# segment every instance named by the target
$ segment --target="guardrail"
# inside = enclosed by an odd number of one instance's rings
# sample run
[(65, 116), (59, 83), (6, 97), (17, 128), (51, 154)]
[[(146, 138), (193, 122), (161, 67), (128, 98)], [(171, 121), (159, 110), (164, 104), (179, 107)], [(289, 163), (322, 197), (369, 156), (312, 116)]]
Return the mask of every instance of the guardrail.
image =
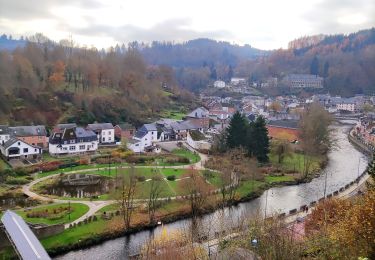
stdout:
[(317, 203), (321, 202), (327, 199), (338, 196), (353, 186), (358, 184), (361, 180), (367, 173), (367, 168), (366, 170), (353, 181), (352, 181), (344, 186), (333, 192), (328, 194), (324, 197), (322, 197), (317, 200), (312, 201), (308, 204), (304, 204), (298, 208), (291, 209), (286, 212), (279, 213), (277, 217), (279, 218), (283, 218), (294, 215), (298, 213), (306, 211), (306, 209), (308, 209), (308, 205), (310, 206), (309, 207), (313, 207), (317, 205)]

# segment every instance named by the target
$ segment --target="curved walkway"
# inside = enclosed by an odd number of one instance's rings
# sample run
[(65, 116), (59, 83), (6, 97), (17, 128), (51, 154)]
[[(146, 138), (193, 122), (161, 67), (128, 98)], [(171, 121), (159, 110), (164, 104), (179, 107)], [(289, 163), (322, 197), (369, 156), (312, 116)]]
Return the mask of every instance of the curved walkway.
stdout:
[[(112, 204), (116, 202), (115, 200), (96, 201), (78, 200), (66, 200), (56, 199), (40, 195), (36, 193), (31, 190), (32, 186), (40, 182), (54, 177), (60, 173), (49, 175), (35, 180), (27, 184), (22, 186), (22, 192), (29, 197), (33, 199), (48, 202), (61, 203), (65, 203), (69, 201), (72, 203), (79, 203), (87, 205), (89, 209), (86, 213), (79, 218), (69, 223), (65, 224), (65, 228), (68, 228), (70, 224), (75, 224), (82, 221), (91, 216), (95, 214), (97, 211), (106, 206)], [(208, 158), (207, 155), (197, 152), (200, 157), (200, 161), (196, 163), (192, 164), (175, 166), (154, 166), (157, 168), (187, 169), (192, 167), (198, 170), (205, 169), (204, 164)], [(69, 174), (80, 173), (92, 171), (94, 169), (83, 169), (64, 173)], [(159, 200), (176, 199), (180, 197), (178, 196), (168, 198), (159, 198)], [(135, 202), (138, 203), (145, 202), (145, 199), (136, 199)], [(135, 168), (148, 168), (151, 166), (135, 166)], [(130, 166), (123, 166), (123, 168), (130, 168)], [(117, 167), (110, 167), (110, 169), (114, 169)]]

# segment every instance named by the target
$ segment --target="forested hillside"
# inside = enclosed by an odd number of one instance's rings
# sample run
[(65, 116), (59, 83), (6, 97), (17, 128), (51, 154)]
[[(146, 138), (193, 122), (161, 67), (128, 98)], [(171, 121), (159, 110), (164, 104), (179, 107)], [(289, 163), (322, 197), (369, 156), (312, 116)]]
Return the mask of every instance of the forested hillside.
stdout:
[(131, 47), (119, 52), (113, 48), (107, 52), (84, 48), (76, 48), (67, 40), (58, 45), (42, 37), (36, 37), (33, 42), (27, 42), (24, 47), (19, 47), (12, 51), (4, 50), (0, 51), (0, 123), (18, 124), (43, 124), (52, 125), (59, 122), (70, 122), (87, 123), (98, 121), (115, 123), (125, 121), (129, 121), (136, 124), (149, 120), (170, 110), (183, 108), (185, 104), (191, 104), (192, 95), (179, 88), (174, 78), (173, 70), (166, 66), (149, 66), (137, 50)]
[(361, 93), (368, 94), (375, 94), (375, 28), (347, 35), (335, 35), (327, 36), (321, 35), (310, 37), (304, 37), (289, 43), (290, 49), (282, 49), (272, 52), (269, 56), (253, 60), (245, 60), (235, 68), (237, 75), (248, 77), (252, 80), (261, 80), (267, 77), (277, 77), (281, 78), (288, 73), (306, 73), (317, 74), (325, 78), (325, 88), (332, 94), (337, 94), (348, 96)]

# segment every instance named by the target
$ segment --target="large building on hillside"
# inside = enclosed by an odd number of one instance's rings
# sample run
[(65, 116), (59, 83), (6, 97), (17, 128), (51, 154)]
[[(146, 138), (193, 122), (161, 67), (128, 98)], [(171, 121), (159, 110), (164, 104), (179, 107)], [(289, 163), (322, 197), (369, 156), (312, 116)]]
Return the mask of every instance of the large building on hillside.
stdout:
[(69, 127), (71, 128), (56, 129), (57, 131), (53, 133), (50, 137), (49, 142), (49, 153), (53, 155), (66, 154), (79, 154), (91, 152), (95, 152), (98, 148), (98, 139), (96, 133), (91, 130), (87, 130), (81, 127)]
[(296, 88), (322, 88), (323, 86), (323, 78), (318, 76), (319, 75), (303, 74), (290, 74), (285, 77), (284, 76), (283, 82), (287, 87)]

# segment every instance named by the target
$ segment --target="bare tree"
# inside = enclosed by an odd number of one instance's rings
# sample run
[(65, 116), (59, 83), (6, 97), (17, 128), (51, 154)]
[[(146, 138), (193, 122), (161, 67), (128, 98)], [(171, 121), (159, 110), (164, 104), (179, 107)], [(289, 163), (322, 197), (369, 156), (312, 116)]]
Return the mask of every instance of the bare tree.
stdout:
[(137, 181), (135, 175), (135, 169), (132, 165), (129, 169), (129, 173), (128, 175), (124, 174), (123, 169), (119, 170), (122, 177), (122, 184), (120, 196), (119, 195), (118, 201), (120, 205), (120, 208), (122, 215), (125, 229), (128, 229), (130, 227), (131, 219), (134, 209), (134, 199), (136, 188)]
[(200, 174), (199, 171), (192, 168), (189, 168), (183, 176), (185, 179), (179, 182), (180, 188), (186, 190), (187, 195), (190, 202), (192, 216), (195, 218), (201, 214), (206, 202), (210, 189), (208, 185)]
[[(160, 182), (162, 181), (161, 177), (157, 174), (155, 174), (152, 178), (150, 182), (150, 188), (148, 202), (148, 209), (149, 221), (151, 224), (154, 223), (155, 219), (155, 212), (160, 203), (158, 200), (160, 197), (162, 191), (162, 187)], [(155, 169), (154, 169), (152, 170), (157, 170)]]

